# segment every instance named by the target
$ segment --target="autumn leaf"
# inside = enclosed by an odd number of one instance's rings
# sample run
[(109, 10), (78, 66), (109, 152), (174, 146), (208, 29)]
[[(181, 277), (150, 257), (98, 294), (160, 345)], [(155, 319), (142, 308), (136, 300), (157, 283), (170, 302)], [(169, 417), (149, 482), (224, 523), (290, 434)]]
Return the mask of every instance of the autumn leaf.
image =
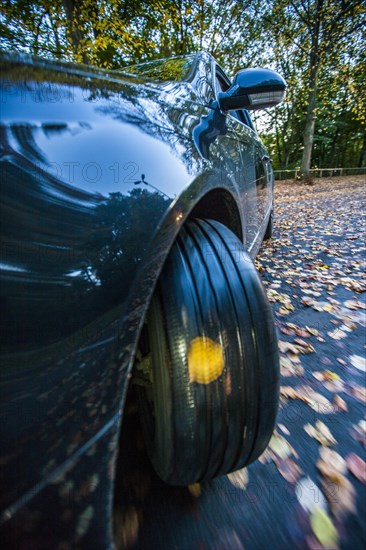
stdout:
[(330, 401), (326, 397), (319, 393), (315, 391), (309, 386), (303, 386), (297, 390), (300, 395), (302, 400), (310, 407), (314, 410), (320, 413), (327, 414), (334, 412)]
[(327, 509), (327, 503), (325, 498), (323, 494), (310, 477), (304, 477), (298, 481), (297, 485), (295, 490), (298, 501), (305, 511), (310, 512), (314, 509), (317, 505), (323, 509)]
[(350, 357), (350, 361), (352, 365), (353, 366), (357, 369), (363, 371), (361, 372), (366, 372), (366, 358), (357, 355), (353, 355)]
[(290, 386), (282, 386), (280, 389), (280, 396), (285, 398), (294, 399), (301, 399), (301, 397), (298, 391), (294, 388)]
[(344, 302), (345, 307), (352, 310), (362, 309), (366, 309), (366, 304), (358, 300), (348, 300)]
[(280, 423), (277, 425), (280, 430), (286, 435), (290, 435), (290, 433), (287, 427), (284, 425)]
[(305, 328), (309, 333), (310, 334), (314, 336), (319, 336), (319, 331), (317, 329), (310, 327), (306, 326)]
[(352, 483), (344, 476), (338, 473), (338, 476), (332, 479), (325, 477), (322, 481), (321, 485), (328, 502), (331, 511), (335, 518), (341, 521), (348, 515), (356, 513), (356, 505), (355, 501), (356, 497), (356, 493)]
[(346, 458), (346, 463), (348, 468), (353, 475), (362, 483), (366, 484), (366, 463), (359, 456), (354, 453), (350, 453)]
[(334, 331), (328, 332), (328, 335), (332, 338), (336, 340), (339, 340), (345, 338), (347, 335), (347, 333), (343, 331), (339, 328), (336, 328)]
[(338, 547), (339, 538), (338, 533), (332, 521), (329, 516), (324, 509), (317, 505), (313, 509), (310, 515), (310, 524), (314, 534), (323, 547), (329, 549), (334, 549)]
[(289, 351), (295, 355), (299, 353), (299, 351), (297, 347), (292, 344), (288, 342), (282, 341), (280, 340), (278, 343), (280, 352), (285, 353), (289, 352)]
[(334, 406), (337, 411), (346, 412), (348, 412), (348, 408), (347, 404), (339, 395), (335, 395), (333, 401)]
[(352, 431), (354, 439), (358, 441), (362, 444), (365, 449), (366, 447), (366, 420), (360, 420), (358, 424), (359, 425), (353, 425), (353, 429)]
[(292, 452), (292, 448), (285, 438), (279, 435), (274, 434), (271, 438), (269, 444), (268, 444), (270, 449), (279, 457), (283, 459), (287, 458)]
[(280, 359), (280, 363), (281, 375), (285, 377), (296, 376), (301, 376), (304, 374), (304, 370), (299, 360), (294, 356), (290, 359), (289, 357), (285, 357), (281, 356)]
[(274, 460), (274, 461), (279, 472), (286, 481), (290, 483), (295, 483), (302, 474), (302, 470), (294, 460), (290, 458), (284, 458), (286, 459)]
[(312, 437), (318, 441), (323, 445), (327, 446), (336, 444), (336, 441), (329, 429), (323, 422), (317, 420), (315, 427), (309, 423), (304, 426), (304, 429), (308, 435)]
[(355, 384), (350, 384), (351, 396), (352, 394), (355, 398), (363, 403), (366, 403), (366, 387), (357, 385)]
[(188, 486), (188, 490), (193, 497), (198, 498), (201, 494), (202, 491), (200, 483), (195, 483)]
[(339, 474), (345, 474), (347, 470), (347, 465), (345, 460), (335, 451), (323, 445), (320, 449), (320, 458), (317, 462), (317, 466), (321, 473), (326, 477), (333, 480), (338, 478)]
[(283, 386), (280, 390), (281, 396), (293, 399), (298, 399), (306, 403), (310, 407), (314, 410), (320, 413), (325, 414), (333, 413), (334, 409), (330, 401), (325, 397), (319, 393), (314, 391), (310, 386), (299, 386), (295, 388), (288, 386)]
[(248, 472), (246, 468), (241, 469), (231, 473), (227, 474), (227, 477), (232, 485), (236, 487), (241, 489), (245, 489), (247, 485), (249, 479)]

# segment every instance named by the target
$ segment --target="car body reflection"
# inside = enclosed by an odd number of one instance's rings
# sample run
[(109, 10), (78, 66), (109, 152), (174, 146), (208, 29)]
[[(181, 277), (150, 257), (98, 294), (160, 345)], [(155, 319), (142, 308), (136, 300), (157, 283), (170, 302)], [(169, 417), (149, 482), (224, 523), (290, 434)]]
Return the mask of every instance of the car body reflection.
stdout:
[[(127, 384), (139, 332), (160, 269), (181, 226), (192, 212), (203, 212), (220, 221), (229, 222), (254, 256), (259, 246), (269, 213), (272, 194), (270, 188), (258, 231), (248, 240), (245, 217), (248, 175), (253, 179), (254, 161), (243, 163), (234, 119), (229, 124), (214, 107), (214, 60), (205, 52), (169, 65), (156, 64), (158, 75), (103, 71), (64, 63), (55, 63), (21, 55), (2, 54), (1, 113), (0, 133), (2, 186), (1, 191), (1, 419), (2, 520), (10, 542), (16, 531), (21, 540), (31, 535), (49, 548), (60, 535), (71, 544), (106, 546), (111, 537), (110, 513), (116, 443)], [(93, 509), (93, 523), (78, 531), (80, 516), (90, 505)], [(260, 143), (252, 129), (244, 128), (244, 141)], [(97, 490), (82, 488), (94, 475), (99, 480)], [(144, 173), (150, 185), (135, 185)], [(211, 209), (208, 213), (205, 197), (210, 197)]]

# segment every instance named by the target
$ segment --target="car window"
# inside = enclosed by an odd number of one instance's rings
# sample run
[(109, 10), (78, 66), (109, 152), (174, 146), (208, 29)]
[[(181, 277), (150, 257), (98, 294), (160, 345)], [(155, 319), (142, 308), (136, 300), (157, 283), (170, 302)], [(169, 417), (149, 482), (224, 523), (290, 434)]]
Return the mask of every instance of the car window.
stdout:
[(183, 81), (187, 79), (190, 73), (196, 54), (191, 54), (193, 55), (181, 56), (173, 58), (156, 60), (135, 65), (126, 67), (117, 71), (129, 76), (143, 78), (157, 82), (169, 82), (167, 81), (178, 82)]
[[(216, 92), (217, 94), (222, 91), (226, 91), (230, 86), (230, 82), (219, 67), (217, 67), (215, 79), (216, 83)], [(245, 109), (241, 109), (234, 111), (230, 111), (231, 115), (242, 123), (254, 130), (255, 129), (249, 114)]]

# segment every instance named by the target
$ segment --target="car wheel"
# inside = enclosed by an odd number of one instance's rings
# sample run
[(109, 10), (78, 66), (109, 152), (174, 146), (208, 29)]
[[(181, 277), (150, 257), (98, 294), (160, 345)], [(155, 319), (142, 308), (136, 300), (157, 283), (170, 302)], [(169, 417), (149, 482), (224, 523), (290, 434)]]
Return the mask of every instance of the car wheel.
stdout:
[(273, 234), (274, 215), (274, 212), (272, 208), (270, 215), (265, 233), (263, 239), (264, 240), (268, 240), (272, 238)]
[(189, 223), (181, 230), (164, 266), (147, 317), (148, 352), (144, 358), (147, 383), (139, 388), (143, 427), (149, 455), (157, 473), (166, 482), (175, 485), (187, 485), (239, 469), (256, 459), (266, 447), (274, 428), (279, 398), (279, 364), (277, 339), (271, 310), (255, 268), (239, 239), (225, 226), (213, 220), (196, 220)]

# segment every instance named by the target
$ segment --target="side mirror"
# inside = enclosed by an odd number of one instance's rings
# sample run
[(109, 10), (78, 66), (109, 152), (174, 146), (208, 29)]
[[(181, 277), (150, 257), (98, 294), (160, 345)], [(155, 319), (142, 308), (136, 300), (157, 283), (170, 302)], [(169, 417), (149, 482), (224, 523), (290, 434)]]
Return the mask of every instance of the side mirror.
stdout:
[(272, 70), (263, 68), (250, 68), (238, 71), (235, 76), (231, 87), (225, 92), (219, 93), (218, 98), (220, 109), (224, 111), (240, 109), (255, 110), (263, 109), (274, 106), (282, 102), (284, 98), (286, 89), (286, 82), (278, 73)]

